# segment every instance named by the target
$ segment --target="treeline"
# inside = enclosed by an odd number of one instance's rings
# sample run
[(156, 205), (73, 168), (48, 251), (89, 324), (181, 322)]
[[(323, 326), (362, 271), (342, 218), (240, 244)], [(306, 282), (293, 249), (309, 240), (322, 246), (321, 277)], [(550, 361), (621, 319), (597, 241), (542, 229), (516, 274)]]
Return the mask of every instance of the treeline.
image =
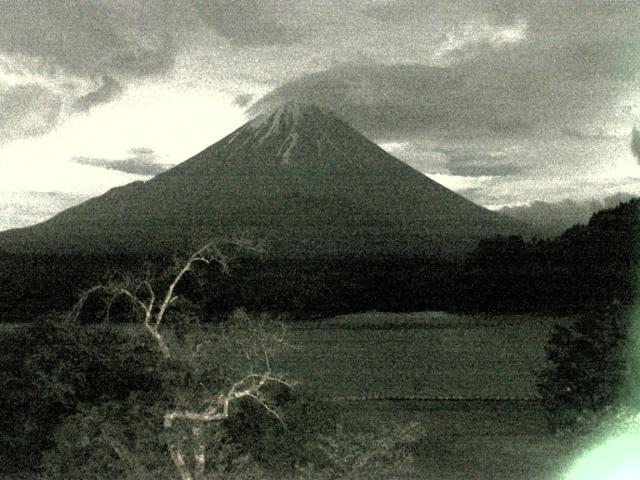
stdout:
[(458, 282), (460, 296), (457, 306), (463, 310), (515, 312), (545, 311), (564, 313), (587, 311), (609, 304), (632, 304), (635, 297), (639, 262), (638, 247), (640, 228), (640, 200), (632, 200), (613, 208), (595, 213), (587, 225), (574, 226), (555, 239), (525, 241), (520, 237), (496, 238), (481, 241), (476, 250), (466, 258)]
[[(632, 303), (635, 295), (638, 260), (639, 200), (632, 200), (615, 208), (595, 213), (588, 224), (573, 227), (557, 238), (525, 240), (519, 237), (501, 237), (483, 240), (466, 258), (457, 262), (435, 258), (411, 257), (342, 258), (338, 257), (282, 258), (251, 256), (235, 259), (230, 274), (223, 274), (216, 266), (209, 268), (207, 282), (185, 282), (182, 294), (191, 297), (203, 306), (200, 315), (204, 321), (215, 321), (240, 306), (252, 311), (290, 314), (294, 318), (320, 317), (371, 310), (397, 311), (439, 310), (497, 312), (576, 312), (612, 302), (626, 304)], [(71, 307), (82, 290), (103, 281), (110, 275), (118, 275), (128, 271), (143, 271), (146, 264), (157, 271), (173, 262), (170, 258), (156, 257), (147, 258), (80, 255), (10, 255), (0, 253), (0, 322), (25, 322), (51, 310), (64, 311)]]
[[(217, 321), (238, 307), (257, 312), (285, 313), (292, 318), (308, 318), (371, 310), (390, 311), (409, 311), (450, 308), (450, 294), (460, 265), (454, 263), (426, 258), (386, 257), (358, 259), (332, 257), (318, 258), (281, 258), (248, 256), (233, 260), (229, 274), (222, 273), (216, 265), (205, 271), (205, 281), (186, 278), (180, 293), (203, 307), (200, 314), (203, 321)], [(91, 256), (87, 255), (57, 256), (0, 255), (0, 322), (27, 322), (48, 311), (67, 311), (77, 300), (80, 292), (125, 272), (144, 271), (146, 264), (157, 270), (172, 264), (172, 259), (163, 257), (147, 258)], [(99, 302), (89, 302), (89, 307), (95, 303), (93, 311), (99, 311)]]
[(0, 322), (16, 323), (27, 322), (51, 311), (67, 311), (77, 300), (80, 292), (103, 280), (114, 272), (133, 271), (140, 268), (144, 261), (138, 258), (89, 255), (66, 255), (46, 254), (42, 255), (10, 254), (0, 252)]
[(214, 270), (205, 304), (205, 311), (214, 316), (224, 315), (228, 310), (240, 306), (252, 311), (285, 312), (294, 318), (318, 317), (374, 310), (399, 312), (435, 309), (451, 309), (453, 300), (451, 295), (459, 267), (456, 263), (427, 258), (385, 257), (361, 259), (331, 258), (277, 258), (262, 260), (246, 259), (235, 264), (230, 275), (224, 277)]

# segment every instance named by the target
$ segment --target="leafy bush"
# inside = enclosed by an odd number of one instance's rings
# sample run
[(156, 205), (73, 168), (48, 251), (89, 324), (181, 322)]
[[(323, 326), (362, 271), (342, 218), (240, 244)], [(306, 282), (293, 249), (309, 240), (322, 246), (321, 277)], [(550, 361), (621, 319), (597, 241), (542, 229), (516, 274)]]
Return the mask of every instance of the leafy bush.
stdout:
[(623, 382), (627, 377), (628, 367), (625, 354), (628, 326), (628, 316), (625, 309), (614, 306), (595, 310), (579, 317), (571, 327), (556, 325), (547, 347), (547, 357), (552, 365), (540, 373), (538, 388), (552, 430), (589, 430), (597, 423), (597, 419), (601, 416), (619, 399)]
[(0, 464), (3, 471), (30, 469), (39, 464), (40, 453), (53, 446), (53, 433), (66, 416), (73, 414), (80, 404), (93, 404), (111, 400), (118, 401), (126, 399), (132, 391), (143, 391), (150, 395), (160, 396), (163, 389), (150, 359), (156, 355), (154, 347), (145, 337), (132, 335), (109, 326), (81, 327), (64, 317), (52, 315), (29, 325), (18, 328), (0, 339), (0, 380), (3, 386), (0, 393), (0, 407), (3, 411), (0, 442)]
[(42, 478), (49, 479), (82, 480), (89, 478), (98, 480), (123, 479), (172, 479), (173, 467), (161, 438), (163, 409), (161, 404), (138, 394), (132, 394), (128, 399), (116, 401), (112, 400), (95, 405), (85, 404), (79, 406), (77, 412), (65, 418), (55, 433), (54, 440), (55, 446), (44, 454), (42, 465)]
[(240, 453), (248, 456), (264, 469), (283, 474), (287, 471), (291, 474), (297, 466), (311, 463), (320, 464), (324, 462), (322, 455), (319, 456), (313, 444), (319, 436), (334, 434), (338, 415), (336, 406), (329, 402), (317, 400), (297, 389), (292, 389), (278, 384), (271, 389), (270, 395), (281, 414), (281, 420), (275, 417), (255, 402), (242, 401), (234, 415), (223, 423), (224, 430), (229, 439), (238, 449)]

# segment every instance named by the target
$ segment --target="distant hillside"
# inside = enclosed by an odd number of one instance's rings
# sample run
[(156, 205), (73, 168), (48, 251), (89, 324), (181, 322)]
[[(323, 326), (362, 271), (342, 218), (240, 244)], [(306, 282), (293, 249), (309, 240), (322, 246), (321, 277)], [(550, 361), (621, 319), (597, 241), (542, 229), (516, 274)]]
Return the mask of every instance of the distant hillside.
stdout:
[(536, 201), (526, 205), (500, 208), (498, 212), (530, 225), (541, 235), (547, 237), (554, 237), (560, 235), (567, 229), (577, 224), (586, 224), (594, 213), (604, 209), (609, 209), (638, 196), (622, 192), (604, 198), (579, 201), (570, 199), (566, 199), (556, 202)]
[(38, 225), (0, 233), (0, 249), (11, 252), (39, 252), (117, 254), (144, 252), (171, 252), (196, 237), (208, 234), (227, 235), (241, 231), (267, 241), (275, 256), (408, 255), (458, 255), (472, 249), (480, 238), (500, 234), (524, 233), (526, 229), (521, 223), (478, 206), (431, 180), (384, 151), (332, 114), (309, 105), (289, 103), (270, 114), (259, 116), (220, 141), (188, 160), (146, 182), (136, 182), (117, 188), (65, 211)]

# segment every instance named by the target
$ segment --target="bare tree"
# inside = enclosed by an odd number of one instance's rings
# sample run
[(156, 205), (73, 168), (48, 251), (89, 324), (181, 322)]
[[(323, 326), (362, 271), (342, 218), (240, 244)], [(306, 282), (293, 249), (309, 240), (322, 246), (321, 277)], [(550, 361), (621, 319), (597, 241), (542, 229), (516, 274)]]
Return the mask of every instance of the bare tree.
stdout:
[[(240, 311), (241, 321), (234, 326), (209, 335), (207, 339), (198, 341), (188, 353), (192, 365), (205, 360), (204, 355), (217, 356), (216, 361), (227, 365), (236, 377), (226, 379), (225, 386), (212, 392), (204, 385), (197, 399), (180, 408), (168, 408), (164, 415), (164, 429), (169, 432), (178, 423), (186, 422), (190, 428), (193, 451), (190, 459), (178, 441), (168, 441), (168, 447), (172, 461), (182, 480), (204, 480), (206, 469), (206, 446), (202, 434), (203, 425), (212, 422), (218, 422), (229, 417), (231, 404), (242, 399), (252, 399), (281, 421), (280, 415), (265, 393), (265, 387), (270, 384), (290, 385), (282, 376), (272, 374), (269, 358), (281, 347), (286, 345), (283, 328), (273, 332), (265, 327), (265, 322), (251, 323), (247, 315)], [(166, 287), (158, 288), (148, 272), (141, 277), (127, 276), (103, 285), (98, 285), (84, 292), (73, 311), (74, 315), (79, 315), (85, 302), (94, 294), (101, 293), (107, 297), (104, 315), (108, 320), (113, 302), (120, 297), (128, 300), (132, 307), (132, 314), (140, 320), (145, 330), (155, 341), (162, 361), (168, 361), (185, 354), (184, 347), (170, 341), (171, 336), (162, 328), (168, 312), (178, 299), (176, 289), (181, 280), (200, 262), (207, 265), (216, 264), (227, 274), (232, 256), (225, 248), (229, 246), (246, 251), (261, 252), (260, 246), (241, 238), (230, 241), (210, 240), (183, 261), (178, 261)], [(121, 443), (109, 438), (109, 443), (120, 458), (132, 464), (131, 455)]]

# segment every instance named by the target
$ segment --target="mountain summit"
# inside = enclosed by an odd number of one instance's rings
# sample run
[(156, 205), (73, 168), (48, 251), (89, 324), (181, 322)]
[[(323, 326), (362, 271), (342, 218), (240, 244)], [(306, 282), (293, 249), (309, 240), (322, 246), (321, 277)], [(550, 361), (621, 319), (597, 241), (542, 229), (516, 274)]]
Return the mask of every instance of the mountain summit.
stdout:
[(117, 188), (61, 213), (41, 224), (0, 234), (0, 248), (9, 251), (80, 251), (128, 253), (172, 250), (189, 238), (204, 233), (227, 235), (241, 231), (266, 241), (274, 254), (296, 256), (319, 255), (421, 255), (460, 253), (472, 248), (480, 237), (523, 232), (523, 227), (514, 221), (476, 205), (435, 182), (389, 154), (331, 113), (312, 105), (288, 102), (271, 113), (259, 116), (193, 157), (145, 182), (136, 182)]

